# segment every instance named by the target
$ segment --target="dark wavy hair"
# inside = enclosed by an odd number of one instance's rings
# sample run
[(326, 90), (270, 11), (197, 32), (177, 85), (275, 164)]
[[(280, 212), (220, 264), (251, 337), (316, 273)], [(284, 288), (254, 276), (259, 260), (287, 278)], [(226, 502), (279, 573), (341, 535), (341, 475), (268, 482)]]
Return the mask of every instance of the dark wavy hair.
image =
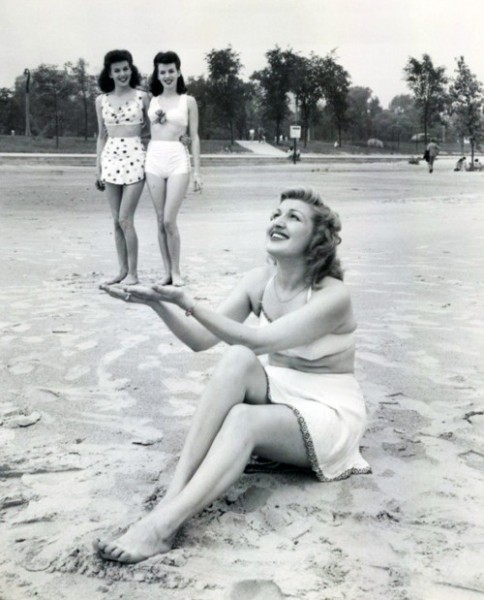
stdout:
[[(163, 86), (158, 78), (158, 64), (170, 64), (174, 63), (179, 72), (182, 64), (179, 57), (174, 51), (158, 52), (153, 60), (154, 69), (150, 79), (149, 89), (153, 96), (158, 96), (163, 93)], [(177, 82), (176, 92), (179, 94), (183, 94), (187, 92), (187, 89), (183, 77), (180, 72)]]
[(106, 93), (114, 90), (114, 82), (110, 75), (111, 65), (117, 62), (127, 61), (132, 72), (129, 84), (133, 89), (140, 85), (141, 80), (139, 72), (137, 68), (133, 63), (133, 59), (131, 53), (126, 50), (112, 50), (105, 55), (103, 68), (98, 78), (98, 85), (102, 92)]
[(312, 287), (317, 288), (325, 276), (331, 276), (343, 281), (343, 270), (337, 254), (337, 246), (342, 242), (339, 233), (341, 229), (341, 222), (338, 214), (325, 205), (319, 194), (310, 188), (292, 188), (282, 192), (280, 198), (281, 202), (287, 199), (292, 199), (302, 201), (313, 207), (313, 222), (314, 226), (312, 238), (306, 250), (307, 275), (307, 281)]

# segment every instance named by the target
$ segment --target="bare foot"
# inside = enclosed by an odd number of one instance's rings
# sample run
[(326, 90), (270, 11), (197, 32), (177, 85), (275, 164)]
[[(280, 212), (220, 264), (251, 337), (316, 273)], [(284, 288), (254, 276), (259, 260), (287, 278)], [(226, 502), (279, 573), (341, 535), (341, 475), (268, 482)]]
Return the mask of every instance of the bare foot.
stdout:
[(124, 280), (127, 276), (128, 272), (121, 272), (115, 277), (107, 281), (105, 281), (103, 285), (113, 285), (119, 283)]
[(171, 275), (167, 275), (162, 279), (158, 285), (163, 286), (172, 284), (172, 279)]
[(112, 542), (108, 542), (98, 539), (93, 542), (94, 549), (101, 558), (122, 563), (136, 563), (147, 559), (154, 555), (167, 552), (171, 549), (176, 533), (176, 531), (170, 535), (164, 535), (161, 530), (158, 523), (159, 519), (154, 512), (152, 512), (133, 525), (120, 537)]
[(181, 287), (185, 285), (185, 283), (181, 276), (182, 275), (172, 275), (172, 285), (176, 287)]
[(124, 281), (124, 285), (135, 285), (139, 284), (139, 280), (137, 275), (133, 275), (129, 274)]

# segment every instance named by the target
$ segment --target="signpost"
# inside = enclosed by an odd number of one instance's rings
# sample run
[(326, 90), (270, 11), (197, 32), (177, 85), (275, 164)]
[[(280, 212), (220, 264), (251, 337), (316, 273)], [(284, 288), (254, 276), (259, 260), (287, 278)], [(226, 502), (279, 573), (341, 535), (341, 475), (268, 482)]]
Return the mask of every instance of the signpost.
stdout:
[(291, 125), (290, 128), (290, 133), (289, 137), (294, 140), (293, 141), (293, 162), (295, 165), (297, 158), (297, 140), (301, 138), (301, 126), (297, 125)]

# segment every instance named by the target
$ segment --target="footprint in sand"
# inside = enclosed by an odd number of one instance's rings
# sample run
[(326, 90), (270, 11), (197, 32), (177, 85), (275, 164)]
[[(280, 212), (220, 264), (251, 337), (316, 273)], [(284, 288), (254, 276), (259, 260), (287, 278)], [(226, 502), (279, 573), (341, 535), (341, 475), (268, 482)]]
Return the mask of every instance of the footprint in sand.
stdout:
[(243, 580), (235, 583), (230, 593), (229, 600), (280, 600), (286, 598), (286, 596), (277, 585), (271, 580), (254, 580)]
[(32, 327), (28, 324), (17, 324), (11, 327), (11, 329), (16, 333), (22, 333), (29, 330)]
[(15, 375), (21, 375), (29, 373), (34, 369), (33, 365), (25, 363), (22, 363), (11, 366), (9, 364), (8, 368), (11, 373)]
[(30, 336), (22, 338), (22, 341), (27, 344), (39, 344), (44, 342), (44, 338), (40, 336)]
[(68, 381), (73, 381), (78, 379), (90, 372), (90, 368), (91, 367), (78, 365), (68, 370), (67, 374), (65, 375), (64, 379)]
[(472, 468), (477, 469), (482, 472), (484, 469), (484, 456), (482, 453), (472, 450), (470, 450), (457, 455), (461, 458)]
[(98, 344), (99, 343), (95, 340), (91, 340), (84, 342), (77, 345), (76, 348), (81, 351), (84, 351), (89, 350), (95, 348)]
[(238, 512), (245, 513), (252, 512), (263, 506), (265, 506), (267, 501), (272, 494), (271, 490), (267, 488), (256, 486), (251, 486), (237, 498), (237, 499), (230, 507), (231, 512)]

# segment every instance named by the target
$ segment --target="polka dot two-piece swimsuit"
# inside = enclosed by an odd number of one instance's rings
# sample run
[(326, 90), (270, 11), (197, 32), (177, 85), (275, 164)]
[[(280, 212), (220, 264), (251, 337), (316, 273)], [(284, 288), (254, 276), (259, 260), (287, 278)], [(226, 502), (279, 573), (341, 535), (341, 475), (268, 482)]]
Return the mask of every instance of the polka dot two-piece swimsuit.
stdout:
[[(124, 137), (113, 137), (109, 136), (104, 147), (101, 157), (102, 179), (105, 182), (120, 185), (127, 185), (135, 183), (144, 179), (145, 151), (140, 136)], [(143, 123), (143, 97), (141, 92), (136, 91), (135, 97), (127, 101), (117, 109), (109, 103), (109, 95), (105, 94), (102, 99), (102, 112), (104, 123), (108, 125), (138, 125)]]

